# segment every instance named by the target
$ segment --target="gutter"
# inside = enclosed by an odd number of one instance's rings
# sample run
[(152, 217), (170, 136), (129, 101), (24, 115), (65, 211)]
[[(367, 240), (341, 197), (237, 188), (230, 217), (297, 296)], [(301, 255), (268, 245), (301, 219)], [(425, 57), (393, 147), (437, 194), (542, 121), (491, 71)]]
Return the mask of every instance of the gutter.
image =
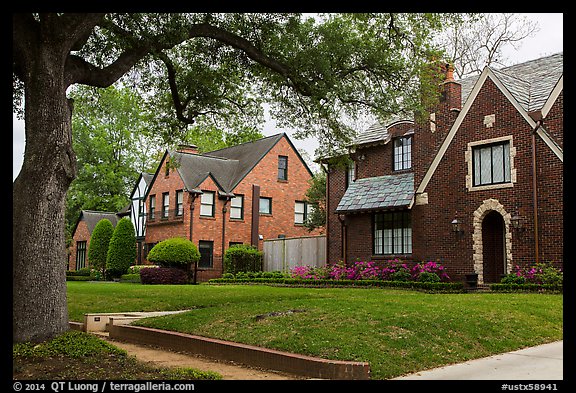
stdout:
[(536, 134), (543, 122), (542, 111), (534, 111), (529, 113), (530, 117), (534, 119), (537, 122), (531, 132), (532, 167), (533, 176), (532, 177), (533, 199), (533, 211), (534, 233), (535, 259), (535, 263), (539, 265), (539, 253), (538, 208), (537, 178), (536, 144)]

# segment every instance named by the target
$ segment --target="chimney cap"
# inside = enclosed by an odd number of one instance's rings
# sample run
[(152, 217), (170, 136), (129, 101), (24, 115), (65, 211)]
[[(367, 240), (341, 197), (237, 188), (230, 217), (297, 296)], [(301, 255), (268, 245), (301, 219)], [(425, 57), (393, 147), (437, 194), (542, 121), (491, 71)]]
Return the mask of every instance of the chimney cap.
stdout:
[(191, 144), (179, 144), (177, 147), (177, 151), (179, 152), (190, 153), (198, 153), (198, 146)]

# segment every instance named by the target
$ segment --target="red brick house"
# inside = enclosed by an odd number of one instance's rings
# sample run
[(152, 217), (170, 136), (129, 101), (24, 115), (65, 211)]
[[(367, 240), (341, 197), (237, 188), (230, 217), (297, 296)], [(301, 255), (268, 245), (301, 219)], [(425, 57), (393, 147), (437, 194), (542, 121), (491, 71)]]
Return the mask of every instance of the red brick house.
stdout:
[(375, 124), (358, 137), (349, 148), (349, 156), (354, 163), (348, 171), (329, 164), (327, 180), (327, 254), (329, 262), (364, 260), (385, 260), (398, 258), (411, 262), (432, 260), (442, 262), (452, 279), (463, 280), (466, 274), (477, 273), (479, 283), (497, 282), (502, 275), (513, 271), (515, 265), (529, 266), (537, 262), (551, 262), (560, 268), (563, 264), (563, 53), (499, 69), (485, 68), (481, 75), (455, 81), (449, 69), (440, 87), (442, 95), (439, 104), (429, 111), (425, 121), (399, 120), (385, 125)]
[(86, 210), (82, 210), (72, 234), (72, 241), (69, 248), (68, 261), (68, 270), (74, 271), (85, 267), (89, 267), (88, 252), (91, 235), (96, 225), (100, 220), (105, 219), (110, 220), (114, 228), (121, 217), (120, 213)]
[(224, 251), (232, 245), (240, 243), (253, 245), (262, 249), (263, 239), (283, 237), (296, 237), (310, 234), (303, 224), (309, 209), (304, 200), (312, 173), (286, 134), (282, 133), (252, 142), (199, 155), (195, 146), (181, 145), (176, 152), (166, 151), (156, 172), (149, 185), (145, 198), (147, 211), (145, 240), (148, 250), (160, 241), (173, 237), (185, 237), (197, 245), (202, 256), (199, 265), (198, 281), (203, 281), (221, 276), (223, 268), (222, 260)]

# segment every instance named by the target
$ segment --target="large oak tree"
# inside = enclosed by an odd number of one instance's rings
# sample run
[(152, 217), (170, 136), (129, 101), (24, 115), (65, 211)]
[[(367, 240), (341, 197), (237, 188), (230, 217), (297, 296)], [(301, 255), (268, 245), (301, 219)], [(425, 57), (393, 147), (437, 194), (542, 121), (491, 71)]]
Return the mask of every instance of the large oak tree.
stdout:
[(68, 87), (77, 84), (106, 88), (131, 71), (134, 81), (159, 104), (158, 116), (169, 116), (181, 124), (190, 124), (208, 118), (230, 124), (259, 120), (258, 111), (264, 101), (269, 102), (275, 117), (285, 125), (301, 129), (301, 135), (316, 135), (324, 147), (336, 147), (348, 141), (353, 132), (340, 121), (367, 109), (382, 118), (400, 112), (401, 108), (412, 112), (418, 105), (423, 71), (432, 51), (427, 45), (430, 32), (441, 27), (439, 15), (415, 14), (360, 14), (326, 15), (319, 21), (296, 14), (12, 14), (14, 102), (23, 102), (26, 144), (22, 169), (13, 186), (13, 341), (43, 341), (68, 329), (66, 294), (64, 221), (66, 193), (77, 172), (71, 129), (72, 101), (67, 98)]

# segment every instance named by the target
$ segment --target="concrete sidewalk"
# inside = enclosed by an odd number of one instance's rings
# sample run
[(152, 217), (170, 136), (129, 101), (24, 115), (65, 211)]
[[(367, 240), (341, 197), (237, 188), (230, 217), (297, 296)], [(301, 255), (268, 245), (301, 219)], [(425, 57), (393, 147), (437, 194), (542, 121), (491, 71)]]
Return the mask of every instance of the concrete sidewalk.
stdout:
[(563, 380), (563, 340), (538, 346), (469, 361), (459, 364), (441, 367), (399, 377), (394, 380)]

